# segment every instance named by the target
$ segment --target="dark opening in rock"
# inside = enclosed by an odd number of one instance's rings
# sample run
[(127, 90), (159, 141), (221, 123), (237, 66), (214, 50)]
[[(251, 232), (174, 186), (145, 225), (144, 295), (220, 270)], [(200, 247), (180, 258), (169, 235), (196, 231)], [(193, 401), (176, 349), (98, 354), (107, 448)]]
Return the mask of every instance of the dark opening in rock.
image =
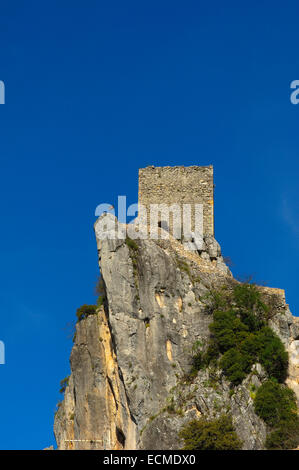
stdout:
[(116, 429), (116, 434), (118, 442), (122, 445), (123, 448), (125, 445), (125, 441), (126, 439), (124, 434), (117, 426)]

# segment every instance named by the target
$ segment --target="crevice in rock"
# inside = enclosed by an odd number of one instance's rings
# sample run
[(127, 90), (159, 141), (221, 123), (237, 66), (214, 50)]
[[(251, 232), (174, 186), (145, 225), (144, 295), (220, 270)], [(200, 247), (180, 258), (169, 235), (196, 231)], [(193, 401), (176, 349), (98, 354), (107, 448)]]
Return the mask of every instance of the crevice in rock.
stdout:
[(126, 388), (122, 372), (119, 366), (118, 365), (118, 370), (119, 378), (123, 385), (125, 395), (128, 407), (128, 412), (129, 410), (131, 420), (133, 421), (136, 426), (137, 424), (136, 419), (134, 417), (131, 412), (130, 407), (130, 401)]
[(117, 427), (116, 428), (116, 436), (118, 441), (124, 449), (125, 445), (126, 437), (122, 430)]
[(107, 380), (112, 394), (113, 396), (116, 408), (117, 411), (118, 409), (118, 401), (117, 401), (113, 386), (110, 378), (107, 375)]

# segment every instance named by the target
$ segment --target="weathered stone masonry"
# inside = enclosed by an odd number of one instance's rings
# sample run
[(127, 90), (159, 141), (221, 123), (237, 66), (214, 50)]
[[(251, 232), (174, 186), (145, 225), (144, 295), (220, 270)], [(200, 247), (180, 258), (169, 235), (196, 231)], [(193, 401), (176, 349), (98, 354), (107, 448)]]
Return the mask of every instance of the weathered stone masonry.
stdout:
[(150, 166), (139, 170), (139, 194), (138, 201), (146, 207), (149, 222), (149, 214), (150, 204), (165, 204), (169, 205), (174, 204), (191, 204), (192, 210), (191, 224), (193, 228), (194, 222), (194, 204), (203, 204), (203, 235), (214, 235), (214, 210), (213, 206), (214, 200), (213, 169), (213, 165), (201, 167), (197, 166), (183, 167), (185, 166), (163, 167), (158, 167)]

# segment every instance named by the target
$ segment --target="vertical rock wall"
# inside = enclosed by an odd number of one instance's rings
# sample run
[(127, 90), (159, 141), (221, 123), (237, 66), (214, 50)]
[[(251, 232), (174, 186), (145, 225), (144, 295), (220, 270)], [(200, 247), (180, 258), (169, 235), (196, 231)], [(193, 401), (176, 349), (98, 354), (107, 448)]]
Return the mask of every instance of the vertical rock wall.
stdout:
[[(209, 336), (209, 325), (212, 320), (212, 313), (207, 306), (207, 294), (213, 289), (234, 281), (221, 256), (220, 247), (214, 239), (207, 237), (204, 250), (199, 254), (185, 250), (182, 244), (173, 240), (140, 240), (129, 244), (123, 239), (97, 240), (100, 267), (105, 285), (106, 297), (105, 306), (95, 314), (77, 323), (75, 343), (70, 357), (71, 375), (64, 399), (55, 417), (54, 431), (59, 449), (179, 449), (182, 444), (178, 436), (181, 426), (192, 418), (203, 415), (210, 417), (218, 416), (224, 411), (231, 412), (236, 430), (244, 444), (244, 449), (263, 449), (266, 433), (265, 424), (255, 415), (251, 389), (260, 385), (264, 378), (262, 368), (258, 365), (232, 396), (229, 384), (220, 372), (200, 371), (192, 384), (181, 380), (190, 369), (193, 345), (198, 341), (205, 344)], [(298, 395), (299, 337), (299, 327), (296, 319), (292, 317), (281, 293), (268, 288), (267, 295), (276, 297), (271, 324), (290, 351), (290, 367), (288, 383)]]

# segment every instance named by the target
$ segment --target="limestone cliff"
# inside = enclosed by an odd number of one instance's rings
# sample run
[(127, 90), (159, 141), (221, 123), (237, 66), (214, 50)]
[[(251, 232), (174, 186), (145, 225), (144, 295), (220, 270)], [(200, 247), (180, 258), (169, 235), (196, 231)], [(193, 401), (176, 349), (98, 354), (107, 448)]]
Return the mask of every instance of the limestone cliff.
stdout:
[[(217, 287), (235, 282), (221, 255), (220, 247), (213, 237), (207, 236), (200, 252), (187, 251), (180, 242), (173, 240), (137, 240), (130, 244), (124, 239), (97, 240), (100, 270), (104, 281), (106, 298), (104, 305), (95, 314), (77, 323), (75, 340), (70, 359), (71, 373), (64, 399), (55, 416), (54, 432), (59, 449), (177, 449), (183, 447), (178, 435), (181, 426), (192, 418), (202, 415), (214, 417), (225, 411), (230, 411), (236, 431), (243, 442), (243, 449), (263, 449), (266, 433), (266, 425), (254, 412), (251, 388), (262, 383), (264, 371), (260, 365), (256, 364), (252, 373), (231, 393), (230, 385), (220, 371), (201, 370), (191, 383), (182, 379), (189, 370), (193, 345), (198, 341), (205, 342), (210, 334), (211, 313), (206, 294)], [(274, 308), (270, 323), (290, 352), (290, 360), (288, 384), (299, 397), (299, 322), (291, 314), (285, 302), (283, 291), (273, 289), (261, 288), (264, 295), (272, 297)]]

